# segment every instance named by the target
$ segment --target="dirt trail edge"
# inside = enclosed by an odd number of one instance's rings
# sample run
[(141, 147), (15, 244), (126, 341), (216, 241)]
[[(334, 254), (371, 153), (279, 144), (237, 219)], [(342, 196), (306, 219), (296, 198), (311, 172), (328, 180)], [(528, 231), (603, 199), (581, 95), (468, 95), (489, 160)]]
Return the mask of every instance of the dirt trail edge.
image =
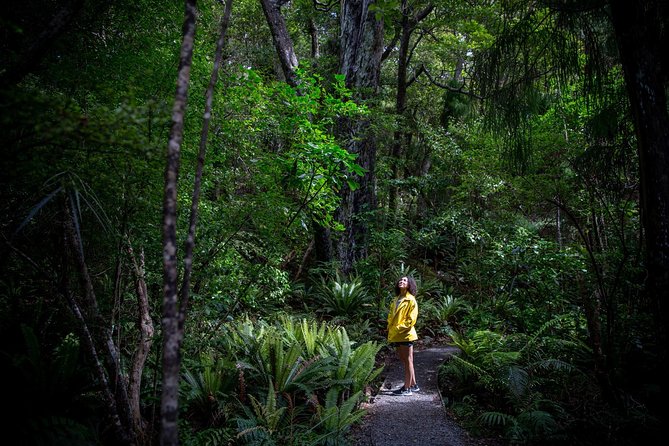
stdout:
[(362, 405), (368, 411), (361, 423), (353, 428), (351, 435), (351, 443), (355, 446), (411, 445), (432, 446), (471, 446), (484, 444), (480, 440), (474, 439), (446, 413), (438, 390), (437, 377), (438, 368), (446, 359), (458, 350), (454, 347), (430, 347), (414, 351), (414, 365), (417, 383), (422, 391), (408, 396), (393, 395), (392, 391), (403, 385), (403, 371), (400, 361), (395, 357), (388, 358), (382, 375), (385, 379), (378, 394), (372, 397), (369, 403)]

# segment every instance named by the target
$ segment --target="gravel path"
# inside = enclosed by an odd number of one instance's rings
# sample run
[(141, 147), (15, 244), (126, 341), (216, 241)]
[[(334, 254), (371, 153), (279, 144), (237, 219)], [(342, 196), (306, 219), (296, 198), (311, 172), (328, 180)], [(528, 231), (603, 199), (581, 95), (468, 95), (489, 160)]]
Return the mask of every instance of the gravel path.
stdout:
[(352, 429), (351, 442), (354, 446), (414, 445), (429, 446), (476, 446), (484, 443), (470, 437), (446, 412), (443, 406), (437, 383), (437, 369), (445, 359), (458, 350), (454, 347), (431, 347), (414, 351), (414, 365), (417, 383), (421, 387), (421, 392), (406, 396), (393, 395), (392, 391), (403, 385), (403, 369), (397, 356), (387, 358), (382, 376), (384, 381), (378, 394), (371, 397), (370, 402), (363, 405), (367, 412), (361, 423)]

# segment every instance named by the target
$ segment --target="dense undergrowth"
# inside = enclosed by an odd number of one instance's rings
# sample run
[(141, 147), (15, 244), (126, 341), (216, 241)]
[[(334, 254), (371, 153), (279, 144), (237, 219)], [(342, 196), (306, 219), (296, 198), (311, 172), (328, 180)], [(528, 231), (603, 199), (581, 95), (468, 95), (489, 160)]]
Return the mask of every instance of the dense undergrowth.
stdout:
[[(336, 11), (320, 11), (310, 2), (280, 2), (300, 59), (299, 90), (278, 79), (279, 64), (260, 1), (236, 0), (224, 60), (209, 112), (202, 101), (211, 72), (223, 2), (204, 0), (198, 2), (198, 23), (181, 155), (177, 256), (182, 259), (204, 116), (211, 118), (192, 266), (180, 353), (179, 436), (187, 445), (270, 444), (345, 444), (348, 428), (361, 417), (360, 404), (380, 375), (379, 360), (386, 353), (386, 316), (396, 279), (407, 274), (418, 279), (419, 337), (458, 346), (462, 353), (442, 366), (439, 380), (450, 411), (472, 433), (498, 436), (511, 444), (600, 446), (654, 443), (663, 409), (658, 358), (663, 349), (655, 297), (647, 292), (647, 234), (642, 224), (641, 171), (634, 120), (611, 24), (604, 17), (557, 2), (415, 2), (375, 1), (375, 14), (387, 20), (384, 43), (393, 42), (400, 23), (414, 23), (409, 15), (424, 8), (426, 23), (413, 29), (404, 73), (396, 50), (384, 55), (377, 97), (360, 102), (337, 68), (341, 28)], [(0, 130), (4, 137), (0, 206), (0, 368), (5, 374), (3, 428), (29, 445), (117, 445), (114, 425), (120, 416), (127, 430), (137, 420), (138, 442), (156, 444), (161, 430), (163, 257), (160, 223), (163, 211), (165, 159), (183, 18), (181, 2), (79, 0), (72, 22), (56, 20), (71, 2), (19, 1), (3, 12), (0, 53), (21, 76), (0, 91)], [(336, 217), (345, 202), (342, 190), (356, 189), (363, 170), (346, 145), (363, 137), (340, 129), (352, 121), (368, 119), (374, 180), (369, 203), (352, 216), (355, 261), (345, 274), (336, 260), (343, 225)], [(477, 72), (482, 62), (489, 67), (487, 101), (477, 95), (487, 72)], [(313, 36), (319, 32), (322, 54), (310, 59)], [(59, 38), (44, 32), (58, 21), (62, 27)], [(136, 390), (136, 406), (130, 405), (125, 390)], [(148, 354), (136, 363), (142, 346)]]

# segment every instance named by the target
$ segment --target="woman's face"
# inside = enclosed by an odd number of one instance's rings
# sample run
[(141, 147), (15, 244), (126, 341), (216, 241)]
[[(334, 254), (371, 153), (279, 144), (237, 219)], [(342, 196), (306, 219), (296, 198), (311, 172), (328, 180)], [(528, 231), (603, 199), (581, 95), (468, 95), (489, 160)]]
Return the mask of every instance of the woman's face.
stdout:
[(402, 290), (406, 290), (408, 287), (408, 279), (407, 277), (402, 277), (399, 281), (398, 283), (398, 287)]

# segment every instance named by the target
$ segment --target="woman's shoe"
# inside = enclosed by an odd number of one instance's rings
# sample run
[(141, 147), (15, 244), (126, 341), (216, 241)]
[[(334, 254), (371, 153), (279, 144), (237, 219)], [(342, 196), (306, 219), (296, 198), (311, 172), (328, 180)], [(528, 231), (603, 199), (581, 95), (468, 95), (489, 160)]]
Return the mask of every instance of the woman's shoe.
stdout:
[(399, 388), (392, 392), (395, 395), (411, 395), (412, 393), (411, 389), (403, 386)]

